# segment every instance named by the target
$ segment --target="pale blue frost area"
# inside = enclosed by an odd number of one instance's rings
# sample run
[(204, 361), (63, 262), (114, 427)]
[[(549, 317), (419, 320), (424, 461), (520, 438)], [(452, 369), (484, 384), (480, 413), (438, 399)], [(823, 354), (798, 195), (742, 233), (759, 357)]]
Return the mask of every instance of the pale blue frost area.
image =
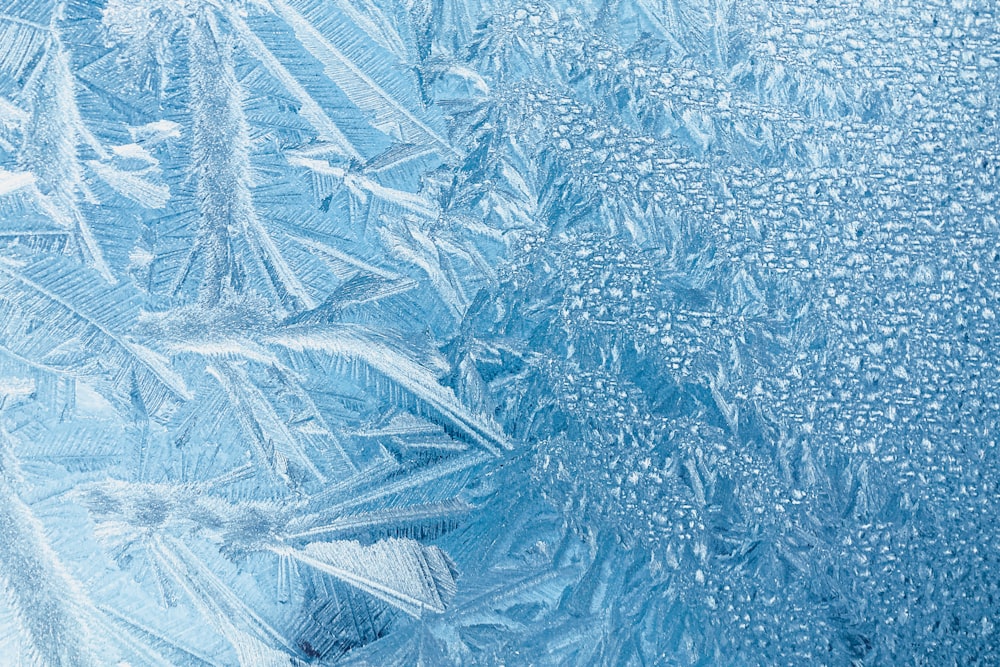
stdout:
[(534, 4), (488, 0), (5, 0), (0, 7), (0, 666), (148, 666), (459, 665), (1000, 665), (1000, 420), (999, 8), (993, 0), (556, 0)]

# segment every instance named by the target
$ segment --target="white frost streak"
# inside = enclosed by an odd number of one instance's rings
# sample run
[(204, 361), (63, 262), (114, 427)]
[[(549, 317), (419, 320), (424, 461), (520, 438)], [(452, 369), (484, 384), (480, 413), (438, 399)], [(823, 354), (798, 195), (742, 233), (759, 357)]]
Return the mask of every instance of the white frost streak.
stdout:
[(362, 157), (339, 128), (307, 91), (272, 53), (268, 48), (251, 30), (244, 20), (235, 12), (230, 12), (228, 17), (250, 50), (261, 62), (302, 105), (299, 112), (316, 130), (320, 139), (331, 143), (346, 156), (360, 160)]
[(398, 207), (403, 210), (431, 220), (438, 219), (439, 210), (428, 200), (420, 195), (384, 186), (367, 177), (351, 173), (341, 168), (330, 165), (328, 162), (307, 157), (291, 156), (288, 161), (292, 165), (306, 168), (322, 176), (330, 176), (341, 181), (358, 199), (364, 202), (371, 196)]
[(74, 83), (67, 58), (58, 39), (52, 39), (26, 87), (31, 101), (31, 111), (19, 156), (19, 167), (36, 175), (41, 207), (64, 228), (76, 230), (82, 240), (87, 261), (112, 285), (117, 282), (105, 260), (94, 235), (77, 204), (77, 198), (83, 189), (82, 171), (77, 148), (81, 140), (86, 140), (102, 158), (105, 153), (84, 126), (76, 101)]
[(133, 173), (127, 172), (97, 161), (87, 161), (88, 166), (113, 189), (123, 196), (147, 208), (159, 209), (165, 206), (170, 197), (170, 192), (167, 186), (154, 184)]
[(142, 146), (136, 143), (128, 143), (130, 144), (117, 145), (112, 147), (112, 152), (116, 155), (123, 158), (138, 160), (151, 165), (157, 164), (158, 160), (150, 154), (148, 150)]
[(422, 135), (451, 154), (456, 152), (446, 140), (397, 101), (320, 32), (293, 7), (282, 0), (271, 0), (272, 6), (293, 30), (299, 40), (312, 56), (321, 62), (327, 75), (359, 109), (392, 119), (412, 133)]
[(461, 319), (468, 304), (466, 296), (459, 291), (456, 281), (451, 280), (441, 267), (440, 252), (438, 247), (428, 234), (417, 225), (408, 225), (403, 221), (390, 221), (378, 230), (383, 240), (395, 256), (416, 266), (425, 272), (436, 290), (457, 319)]
[[(22, 274), (12, 267), (0, 263), (0, 294), (7, 298), (16, 297), (19, 306), (25, 310), (46, 313), (49, 320), (47, 336), (53, 336), (53, 329), (69, 337), (74, 336), (91, 341), (91, 352), (98, 353), (97, 341), (102, 340), (104, 355), (121, 355), (116, 358), (123, 366), (130, 366), (133, 370), (144, 371), (152, 376), (150, 380), (161, 385), (169, 393), (183, 399), (190, 399), (191, 395), (180, 376), (168, 367), (166, 361), (154, 351), (124, 338), (113, 332), (49, 289)], [(16, 341), (7, 341), (4, 346), (11, 346)], [(40, 359), (35, 362), (45, 365), (45, 359)], [(19, 341), (23, 345), (29, 345), (29, 341)], [(116, 357), (107, 356), (105, 362)], [(12, 348), (15, 353), (20, 348)]]
[(166, 120), (159, 120), (136, 127), (130, 128), (130, 133), (136, 140), (141, 142), (146, 146), (154, 146), (168, 140), (181, 138), (181, 127), (177, 122)]
[(398, 33), (377, 6), (367, 0), (335, 0), (337, 6), (354, 24), (363, 29), (370, 38), (388, 51), (392, 52), (400, 61), (405, 61), (408, 57), (405, 47)]
[(354, 332), (316, 332), (318, 333), (285, 334), (274, 336), (270, 341), (295, 351), (317, 350), (361, 361), (399, 385), (435, 410), (474, 442), (495, 455), (499, 455), (498, 446), (509, 449), (509, 445), (504, 438), (482, 423), (465, 409), (450, 390), (440, 385), (435, 375), (426, 368), (383, 344)]
[(211, 572), (200, 561), (185, 545), (177, 540), (165, 538), (156, 538), (153, 545), (153, 550), (158, 562), (185, 591), (196, 608), (235, 649), (240, 667), (289, 667), (289, 654), (273, 648), (235, 624), (234, 619), (258, 635), (264, 636), (276, 642), (280, 642), (280, 635), (248, 607)]
[(224, 289), (235, 281), (236, 263), (232, 246), (234, 242), (231, 226), (242, 228), (244, 239), (254, 260), (266, 279), (282, 299), (297, 299), (305, 308), (313, 308), (316, 304), (287, 263), (259, 219), (253, 205), (248, 179), (251, 172), (249, 131), (242, 105), (243, 92), (236, 77), (233, 61), (226, 44), (219, 44), (218, 32), (210, 13), (194, 20), (190, 39), (192, 112), (194, 117), (193, 152), (198, 174), (198, 194), (202, 216), (202, 241), (208, 253), (209, 267), (203, 292), (209, 301), (216, 302)]
[(10, 194), (28, 187), (34, 185), (36, 181), (34, 175), (29, 172), (11, 172), (0, 169), (0, 196)]
[(462, 501), (452, 501), (444, 503), (437, 503), (399, 508), (391, 508), (353, 515), (342, 516), (328, 522), (288, 535), (290, 539), (313, 538), (378, 526), (403, 525), (425, 521), (435, 521), (447, 516), (467, 512), (472, 507)]
[[(290, 237), (306, 247), (316, 252), (325, 259), (333, 263), (335, 271), (340, 278), (344, 278), (354, 273), (354, 268), (389, 280), (400, 280), (402, 276), (358, 259), (338, 249), (318, 241), (296, 236)], [(346, 271), (343, 270), (342, 265), (352, 268)]]
[(8, 603), (14, 608), (27, 643), (38, 662), (48, 665), (98, 666), (103, 663), (96, 656), (93, 639), (82, 621), (88, 609), (79, 586), (64, 568), (45, 537), (43, 527), (17, 493), (18, 463), (14, 457), (10, 435), (0, 430), (0, 576)]
[(253, 438), (259, 450), (277, 475), (283, 477), (287, 475), (285, 461), (292, 460), (303, 466), (322, 483), (326, 478), (313, 464), (301, 443), (277, 414), (262, 392), (254, 386), (246, 374), (238, 366), (218, 360), (214, 366), (210, 366), (208, 370), (219, 382), (235, 407), (242, 426), (249, 436)]
[(446, 555), (436, 547), (423, 545), (411, 539), (387, 539), (366, 547), (355, 541), (339, 541), (311, 543), (301, 550), (286, 548), (274, 548), (277, 554), (290, 556), (303, 563), (333, 576), (398, 608), (410, 615), (419, 618), (424, 610), (442, 614), (455, 591), (454, 575)]

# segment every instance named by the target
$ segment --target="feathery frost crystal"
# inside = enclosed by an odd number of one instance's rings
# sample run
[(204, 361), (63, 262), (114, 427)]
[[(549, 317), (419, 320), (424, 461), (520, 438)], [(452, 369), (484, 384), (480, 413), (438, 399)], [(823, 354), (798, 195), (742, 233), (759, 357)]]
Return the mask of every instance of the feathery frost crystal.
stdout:
[(1000, 15), (991, 0), (598, 0), (509, 3), (478, 0), (7, 0), (0, 9), (0, 666), (536, 665), (984, 665), (1000, 663), (1000, 323), (1000, 133)]

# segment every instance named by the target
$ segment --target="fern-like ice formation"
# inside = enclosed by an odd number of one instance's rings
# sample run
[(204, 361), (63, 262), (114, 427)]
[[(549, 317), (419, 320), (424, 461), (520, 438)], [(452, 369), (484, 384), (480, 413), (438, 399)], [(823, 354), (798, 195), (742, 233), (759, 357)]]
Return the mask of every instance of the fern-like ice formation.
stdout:
[(607, 0), (496, 3), (462, 0), (8, 0), (0, 14), (0, 661), (26, 665), (871, 664), (996, 664), (997, 418), (997, 99), (1000, 46), (995, 7), (986, 1), (806, 2)]

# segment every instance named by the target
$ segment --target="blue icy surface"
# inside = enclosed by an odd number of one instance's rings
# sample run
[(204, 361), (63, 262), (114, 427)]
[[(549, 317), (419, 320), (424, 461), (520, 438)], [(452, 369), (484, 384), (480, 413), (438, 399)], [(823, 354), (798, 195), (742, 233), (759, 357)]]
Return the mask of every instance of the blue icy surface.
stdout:
[(1000, 665), (1000, 465), (998, 461), (1000, 234), (998, 219), (1000, 34), (993, 0), (591, 0), (522, 4), (472, 0), (6, 0), (0, 21), (0, 666), (540, 665)]

